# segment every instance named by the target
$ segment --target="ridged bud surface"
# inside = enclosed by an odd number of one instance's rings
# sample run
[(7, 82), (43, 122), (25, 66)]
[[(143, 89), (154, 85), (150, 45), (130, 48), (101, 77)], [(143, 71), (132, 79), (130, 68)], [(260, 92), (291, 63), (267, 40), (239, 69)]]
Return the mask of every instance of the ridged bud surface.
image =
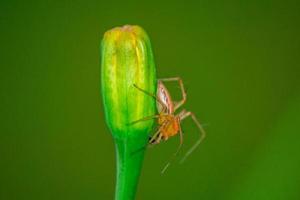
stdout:
[(135, 84), (139, 87), (155, 95), (156, 85), (156, 81), (155, 66), (150, 41), (145, 31), (138, 26), (131, 26), (127, 25), (125, 26), (115, 28), (106, 32), (101, 45), (101, 50), (102, 58), (101, 65), (102, 91), (106, 120), (108, 125), (114, 137), (121, 138), (131, 136), (136, 136), (136, 134), (145, 134), (152, 130), (153, 120), (146, 121), (128, 126), (131, 122), (155, 114), (155, 100), (147, 95), (136, 89), (133, 85)]

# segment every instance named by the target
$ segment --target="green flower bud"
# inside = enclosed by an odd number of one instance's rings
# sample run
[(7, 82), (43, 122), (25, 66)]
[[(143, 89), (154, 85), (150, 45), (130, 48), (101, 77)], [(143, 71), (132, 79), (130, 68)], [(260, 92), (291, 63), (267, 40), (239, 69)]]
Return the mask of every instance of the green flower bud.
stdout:
[(149, 120), (133, 124), (130, 123), (148, 116), (156, 115), (156, 104), (154, 99), (134, 87), (134, 84), (152, 94), (156, 94), (156, 77), (154, 60), (152, 51), (150, 41), (145, 31), (140, 26), (131, 26), (128, 25), (115, 28), (106, 32), (101, 44), (101, 80), (102, 92), (106, 121), (116, 143), (117, 163), (117, 175), (116, 200), (128, 200), (134, 199), (137, 184), (143, 160), (145, 147), (147, 143), (150, 132), (153, 126), (153, 120)]
[(102, 63), (101, 61), (102, 69), (101, 73), (102, 81), (102, 90), (106, 119), (108, 125), (114, 137), (121, 138), (138, 136), (136, 134), (148, 134), (151, 129), (153, 124), (152, 120), (128, 126), (129, 123), (147, 116), (154, 115), (156, 110), (154, 99), (146, 95), (134, 87), (134, 84), (155, 95), (156, 85), (156, 78), (154, 61), (149, 38), (144, 30), (138, 26), (131, 26), (127, 25), (123, 27), (118, 27), (108, 31), (105, 34), (102, 43)]

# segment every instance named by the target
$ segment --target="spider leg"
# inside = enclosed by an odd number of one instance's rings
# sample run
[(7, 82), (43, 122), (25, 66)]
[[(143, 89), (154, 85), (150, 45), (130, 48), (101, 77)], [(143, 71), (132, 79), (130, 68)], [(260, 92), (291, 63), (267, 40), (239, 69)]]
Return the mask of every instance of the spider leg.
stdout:
[[(160, 131), (159, 127), (158, 129), (153, 136), (149, 136), (151, 135), (147, 136), (149, 137), (149, 142), (145, 145), (132, 152), (131, 154), (133, 154), (145, 149), (146, 148), (153, 144), (154, 144), (155, 140), (155, 139), (160, 132)], [(154, 142), (152, 142), (153, 139)], [(151, 142), (153, 143), (150, 143)]]
[(183, 111), (178, 114), (180, 118), (180, 120), (182, 120), (190, 116), (199, 129), (200, 133), (200, 137), (196, 142), (188, 151), (181, 160), (180, 163), (183, 163), (188, 156), (193, 152), (204, 139), (206, 135), (206, 133), (202, 126), (196, 117), (192, 112), (183, 110)]
[(137, 123), (140, 122), (149, 120), (154, 119), (159, 117), (159, 115), (151, 115), (153, 116), (148, 116), (135, 121), (129, 123), (128, 125), (132, 125)]
[(161, 173), (162, 174), (165, 172), (172, 162), (177, 155), (179, 153), (183, 143), (183, 135), (181, 127), (179, 128), (180, 142), (180, 143), (176, 151), (171, 157), (168, 162), (162, 170)]
[(159, 137), (160, 131), (160, 127), (155, 134), (151, 137), (148, 143), (149, 144), (151, 145), (157, 143), (157, 139), (156, 141), (157, 137)]
[(150, 139), (148, 144), (152, 145), (153, 144), (158, 144), (162, 138), (161, 129), (168, 123), (167, 121), (165, 122), (159, 126), (157, 131)]
[(155, 144), (159, 144), (161, 140), (163, 135), (160, 133), (160, 135), (159, 133), (155, 142), (154, 141)]
[(151, 96), (153, 98), (162, 106), (163, 110), (166, 110), (167, 109), (165, 105), (164, 104), (160, 99), (156, 98), (156, 96), (143, 89), (139, 87), (135, 84), (132, 85), (135, 87), (135, 88), (149, 96)]
[(158, 80), (165, 82), (178, 81), (178, 83), (179, 83), (182, 95), (182, 100), (178, 102), (175, 103), (174, 110), (176, 110), (183, 105), (186, 101), (186, 92), (181, 78), (179, 77), (174, 77), (170, 78), (163, 78)]

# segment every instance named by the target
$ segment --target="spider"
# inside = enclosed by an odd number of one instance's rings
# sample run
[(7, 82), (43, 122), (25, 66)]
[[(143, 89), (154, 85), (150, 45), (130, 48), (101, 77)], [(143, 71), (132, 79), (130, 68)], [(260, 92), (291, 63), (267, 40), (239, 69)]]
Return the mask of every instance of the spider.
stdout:
[[(156, 118), (158, 123), (158, 129), (149, 140), (149, 145), (159, 144), (163, 140), (167, 140), (171, 137), (179, 134), (180, 138), (180, 143), (176, 151), (163, 169), (162, 172), (163, 174), (170, 164), (172, 160), (179, 152), (182, 146), (183, 142), (183, 135), (181, 127), (181, 121), (190, 116), (198, 128), (200, 133), (200, 137), (196, 142), (183, 157), (180, 162), (181, 163), (192, 153), (203, 140), (206, 134), (205, 131), (193, 113), (184, 109), (177, 114), (174, 113), (186, 102), (186, 92), (182, 81), (180, 77), (173, 77), (171, 78), (164, 78), (158, 80), (157, 88), (157, 92), (156, 96), (140, 88), (134, 83), (134, 87), (146, 94), (154, 98), (157, 103), (156, 103), (158, 114), (153, 116), (149, 116), (138, 120), (131, 123), (135, 123)], [(163, 82), (174, 82), (176, 81), (179, 83), (182, 95), (182, 100), (178, 102), (173, 102), (169, 92)]]

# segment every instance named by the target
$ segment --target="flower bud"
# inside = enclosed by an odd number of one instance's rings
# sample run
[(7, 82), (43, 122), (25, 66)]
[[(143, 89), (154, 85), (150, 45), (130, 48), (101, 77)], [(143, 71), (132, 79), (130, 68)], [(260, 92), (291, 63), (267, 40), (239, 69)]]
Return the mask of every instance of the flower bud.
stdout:
[(127, 26), (113, 28), (105, 33), (101, 46), (101, 67), (102, 91), (106, 121), (114, 137), (120, 138), (134, 136), (137, 134), (149, 134), (153, 125), (153, 120), (145, 121), (131, 125), (128, 125), (132, 122), (147, 116), (155, 115), (156, 110), (155, 103), (155, 99), (138, 90), (134, 85), (135, 84), (139, 87), (152, 94), (155, 94), (156, 88), (156, 77), (154, 60), (152, 51), (150, 41), (146, 33), (141, 27), (126, 25)]

